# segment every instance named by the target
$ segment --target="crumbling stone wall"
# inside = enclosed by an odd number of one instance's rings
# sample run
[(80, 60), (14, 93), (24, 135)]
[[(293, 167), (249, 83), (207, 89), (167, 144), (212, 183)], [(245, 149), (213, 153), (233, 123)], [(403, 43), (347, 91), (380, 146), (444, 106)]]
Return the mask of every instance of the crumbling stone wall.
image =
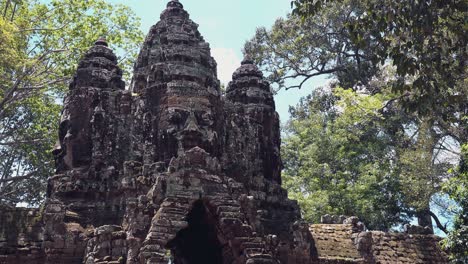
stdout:
[[(372, 257), (371, 260), (377, 263), (420, 263), (447, 263), (447, 258), (438, 245), (440, 238), (429, 234), (424, 235), (420, 234), (392, 233), (386, 233), (378, 231), (372, 231), (370, 232), (362, 233), (357, 236), (361, 238), (360, 242), (366, 244), (370, 244), (370, 249), (369, 256), (371, 253)], [(362, 246), (358, 243), (358, 247)], [(366, 238), (369, 241), (365, 241)]]
[(312, 261), (315, 263), (390, 263), (448, 263), (447, 256), (440, 248), (438, 244), (440, 238), (431, 234), (412, 233), (414, 229), (409, 229), (404, 233), (387, 233), (379, 231), (366, 231), (356, 217), (348, 218), (333, 216), (328, 216), (322, 219), (326, 223), (310, 225), (310, 231), (315, 242), (318, 258)]
[(42, 228), (41, 209), (36, 209), (1, 207), (0, 210), (0, 263), (44, 263), (42, 248)]

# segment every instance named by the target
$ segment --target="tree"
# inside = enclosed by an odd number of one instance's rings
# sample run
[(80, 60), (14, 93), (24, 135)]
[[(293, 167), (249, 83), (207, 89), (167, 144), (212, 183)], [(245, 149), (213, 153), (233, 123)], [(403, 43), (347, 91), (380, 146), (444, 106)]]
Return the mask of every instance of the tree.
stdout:
[[(446, 1), (442, 0), (429, 1), (407, 0), (386, 1), (366, 0), (361, 3), (366, 9), (361, 15), (343, 25), (348, 28), (352, 36), (352, 42), (356, 45), (375, 46), (377, 42), (379, 49), (371, 50), (375, 55), (373, 59), (374, 64), (391, 62), (397, 69), (397, 81), (392, 84), (394, 91), (398, 97), (410, 111), (417, 111), (421, 115), (437, 117), (437, 125), (459, 141), (461, 145), (468, 142), (468, 120), (459, 118), (468, 114), (467, 106), (468, 88), (466, 83), (467, 69), (467, 59), (466, 12), (468, 8), (468, 2), (463, 0)], [(314, 17), (329, 9), (333, 9), (337, 4), (341, 4), (343, 0), (292, 0), (291, 4), (293, 8), (293, 13), (300, 16), (306, 21), (310, 16)], [(369, 43), (368, 37), (374, 40)]]
[[(364, 40), (369, 34), (379, 45), (380, 49), (372, 50), (375, 54), (374, 64), (389, 62), (397, 68), (397, 81), (392, 83), (396, 97), (391, 101), (398, 101), (408, 112), (417, 111), (419, 117), (432, 125), (432, 127), (425, 126), (425, 140), (431, 148), (420, 146), (419, 150), (426, 148), (424, 152), (407, 151), (407, 172), (412, 173), (412, 178), (416, 180), (418, 173), (421, 177), (421, 170), (429, 168), (421, 163), (414, 163), (414, 157), (420, 157), (419, 161), (426, 160), (426, 164), (433, 158), (433, 154), (442, 151), (454, 153), (440, 142), (452, 141), (457, 142), (459, 146), (466, 146), (468, 139), (468, 111), (467, 64), (466, 12), (468, 8), (468, 2), (462, 0), (446, 1), (441, 0), (431, 1), (405, 0), (387, 1), (365, 0), (361, 4), (366, 7), (366, 11), (354, 21), (350, 21), (345, 25), (353, 35), (352, 40), (354, 44), (367, 46), (376, 44)], [(300, 16), (305, 20), (311, 16), (316, 16), (322, 11), (342, 2), (341, 0), (292, 0), (291, 4), (293, 8), (293, 13)], [(455, 195), (453, 189), (447, 188), (460, 204), (466, 215), (466, 210), (459, 195)], [(459, 230), (463, 217), (459, 217), (452, 234)], [(466, 164), (466, 156), (461, 155), (460, 164)], [(425, 175), (432, 175), (431, 171), (426, 171)], [(447, 244), (453, 245), (459, 243), (453, 241)], [(459, 181), (458, 175), (453, 181)], [(439, 166), (440, 171), (444, 166)], [(452, 235), (449, 239), (456, 237)]]
[[(445, 172), (453, 165), (440, 158), (449, 152), (458, 153), (450, 146), (457, 142), (464, 130), (459, 124), (463, 124), (459, 114), (465, 111), (462, 104), (450, 104), (433, 116), (422, 115), (419, 106), (419, 98), (415, 98), (414, 94), (394, 89), (390, 92), (388, 88), (400, 85), (401, 77), (397, 67), (388, 62), (381, 66), (378, 54), (387, 47), (370, 32), (352, 26), (362, 17), (366, 15), (366, 7), (363, 2), (351, 1), (341, 1), (330, 4), (318, 14), (301, 19), (293, 15), (277, 21), (270, 31), (263, 28), (258, 29), (256, 34), (245, 46), (245, 52), (255, 59), (262, 69), (268, 73), (268, 78), (275, 83), (277, 89), (302, 88), (310, 78), (325, 74), (333, 78), (333, 85), (338, 85), (356, 91), (363, 91), (372, 96), (382, 96), (387, 99), (379, 104), (381, 117), (368, 125), (365, 120), (354, 120), (361, 124), (361, 129), (371, 134), (388, 136), (387, 141), (376, 136), (374, 141), (388, 148), (379, 149), (368, 147), (362, 156), (374, 155), (395, 166), (382, 167), (380, 173), (386, 172), (393, 177), (395, 188), (391, 191), (397, 194), (399, 207), (398, 211), (406, 216), (417, 216), (421, 225), (431, 225), (431, 217), (442, 231), (446, 231), (446, 227), (430, 209), (431, 198), (441, 190), (441, 184), (449, 175)], [(342, 158), (332, 162), (339, 164), (345, 159), (351, 159), (356, 152), (343, 152), (339, 155), (326, 147), (319, 147), (316, 143), (308, 145), (306, 132), (324, 146), (330, 143), (323, 138), (339, 139), (338, 130), (323, 134), (317, 133), (316, 126), (324, 121), (313, 113), (321, 109), (309, 109), (306, 116), (309, 122), (298, 117), (296, 108), (292, 120), (288, 125), (293, 135), (299, 134), (304, 137), (286, 139), (285, 149), (294, 149), (299, 152), (284, 153), (287, 176), (291, 176), (288, 187), (295, 189), (293, 196), (301, 201), (306, 211), (306, 216), (318, 220), (319, 212), (346, 211), (363, 215), (357, 197), (347, 197), (348, 201), (353, 201), (347, 209), (341, 204), (329, 205), (329, 193), (316, 186), (307, 187), (311, 180), (318, 178), (320, 173), (313, 172), (324, 158), (307, 149), (327, 149), (327, 153), (320, 153), (327, 158), (331, 152)], [(405, 217), (390, 219), (388, 223), (382, 217), (369, 220), (373, 223), (383, 223), (383, 225), (371, 224), (378, 228), (387, 229), (391, 222), (407, 221)], [(352, 167), (351, 163), (340, 167), (345, 171), (352, 171), (361, 178), (363, 172)], [(328, 209), (320, 211), (316, 207), (314, 216), (307, 210), (319, 204), (328, 205)], [(336, 169), (334, 177), (347, 182), (347, 174), (339, 174)], [(365, 146), (369, 142), (347, 141), (346, 144)], [(454, 89), (463, 94), (463, 88), (458, 81)], [(370, 204), (377, 208), (376, 200), (363, 197)], [(314, 97), (304, 100), (314, 105)], [(311, 161), (295, 163), (302, 158)], [(349, 111), (339, 117), (344, 120)], [(356, 166), (362, 166), (361, 161), (356, 160)], [(359, 138), (359, 140), (372, 140), (369, 138)], [(307, 198), (302, 197), (304, 190)], [(343, 189), (344, 193), (351, 190)], [(338, 188), (332, 191), (338, 193)]]
[[(413, 214), (417, 216), (419, 225), (432, 227), (432, 219), (434, 219), (437, 226), (441, 231), (447, 233), (447, 226), (441, 223), (437, 215), (431, 210), (430, 205), (433, 196), (441, 191), (443, 181), (447, 180), (450, 176), (448, 172), (454, 166), (447, 159), (441, 156), (448, 155), (437, 145), (444, 144), (443, 134), (439, 133), (434, 124), (433, 119), (427, 118), (425, 119), (415, 118), (412, 123), (413, 127), (405, 131), (412, 133), (408, 140), (410, 142), (405, 142), (406, 146), (400, 146), (398, 152), (399, 176), (401, 180), (402, 190), (404, 197), (404, 203), (413, 210)], [(444, 145), (443, 148), (449, 147)]]
[(443, 242), (444, 247), (450, 252), (450, 257), (454, 263), (466, 263), (468, 260), (468, 163), (466, 162), (468, 159), (468, 144), (464, 144), (461, 148), (462, 157), (459, 165), (455, 172), (455, 176), (450, 179), (444, 186), (445, 191), (460, 205), (460, 207), (455, 218), (453, 227), (450, 231), (447, 237)]
[(0, 50), (2, 54), (0, 61), (0, 203), (14, 205), (19, 202), (25, 202), (31, 205), (38, 204), (44, 197), (46, 178), (54, 173), (51, 151), (55, 142), (60, 108), (59, 104), (79, 60), (82, 55), (99, 36), (106, 36), (112, 47), (120, 53), (120, 63), (127, 77), (142, 38), (138, 20), (130, 9), (121, 5), (114, 5), (102, 0), (64, 1), (6, 0), (0, 2)]
[[(301, 88), (311, 77), (326, 74), (342, 87), (356, 91), (365, 91), (371, 95), (380, 93), (391, 95), (382, 106), (381, 112), (386, 123), (373, 124), (392, 139), (392, 151), (401, 169), (392, 172), (402, 180), (400, 190), (401, 206), (409, 214), (417, 215), (421, 224), (428, 225), (432, 216), (442, 231), (446, 229), (434, 213), (429, 210), (429, 204), (434, 194), (441, 190), (441, 183), (450, 176), (446, 171), (455, 164), (440, 159), (448, 153), (455, 157), (459, 154), (456, 146), (464, 143), (467, 139), (467, 105), (468, 92), (466, 82), (466, 38), (463, 31), (463, 18), (466, 4), (456, 0), (445, 4), (441, 1), (378, 1), (324, 0), (320, 1), (299, 0), (292, 1), (293, 13), (285, 20), (279, 19), (270, 31), (260, 28), (252, 40), (246, 43), (245, 52), (252, 56), (278, 88)], [(392, 75), (382, 76), (382, 70), (391, 66), (395, 70)], [(408, 186), (417, 186), (418, 195)], [(373, 130), (370, 125), (362, 129)], [(392, 93), (388, 93), (388, 87), (392, 87)]]
[(285, 129), (286, 133), (282, 148), (282, 155), (285, 167), (284, 174), (284, 183), (293, 199), (297, 199), (302, 206), (304, 217), (316, 223), (322, 214), (334, 214), (357, 215), (373, 229), (387, 230), (396, 225), (407, 223), (411, 217), (417, 217), (421, 226), (432, 226), (431, 217), (435, 220), (437, 227), (447, 233), (447, 227), (431, 209), (430, 205), (435, 194), (441, 192), (442, 183), (449, 178), (448, 170), (454, 166), (442, 154), (446, 147), (440, 134), (430, 119), (421, 119), (415, 114), (409, 114), (394, 102), (389, 105), (390, 100), (394, 95), (382, 86), (383, 82), (370, 84), (379, 89), (381, 93), (373, 94), (337, 88), (315, 90), (309, 98), (303, 98), (300, 104), (290, 110), (292, 116)]
[(331, 214), (356, 215), (372, 229), (387, 230), (397, 224), (405, 223), (409, 220), (403, 216), (408, 210), (402, 206), (403, 201), (396, 163), (395, 147), (392, 136), (386, 129), (383, 115), (380, 111), (388, 96), (380, 94), (375, 95), (361, 94), (335, 87), (332, 91), (316, 90), (309, 98), (302, 100), (298, 106), (291, 109), (292, 118), (287, 125), (287, 135), (283, 143), (282, 152), (285, 168), (283, 176), (284, 184), (291, 196), (299, 201), (305, 219), (316, 223), (323, 214)]
[(376, 73), (379, 67), (372, 62), (376, 60), (374, 53), (379, 48), (377, 43), (367, 34), (363, 34), (362, 41), (369, 44), (367, 46), (353, 42), (353, 34), (345, 25), (355, 20), (366, 11), (360, 1), (347, 0), (334, 5), (315, 16), (302, 19), (293, 15), (288, 15), (286, 19), (278, 18), (270, 31), (265, 28), (258, 28), (254, 37), (245, 44), (244, 52), (252, 57), (263, 71), (267, 73), (268, 80), (273, 83), (276, 89), (302, 88), (311, 78), (321, 75), (333, 75), (342, 87), (353, 88), (368, 84), (370, 80)]

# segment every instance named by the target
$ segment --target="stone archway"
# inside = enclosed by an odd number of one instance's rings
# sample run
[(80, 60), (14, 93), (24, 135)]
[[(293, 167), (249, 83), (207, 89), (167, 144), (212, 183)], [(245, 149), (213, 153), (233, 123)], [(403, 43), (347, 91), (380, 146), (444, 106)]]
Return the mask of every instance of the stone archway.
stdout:
[(201, 263), (210, 264), (216, 264), (223, 263), (223, 246), (219, 239), (219, 235), (216, 229), (217, 223), (217, 219), (210, 211), (202, 200), (198, 200), (193, 203), (193, 205), (186, 218), (188, 225), (186, 228), (180, 230), (173, 239), (168, 242), (166, 247), (170, 249), (173, 257), (172, 264), (197, 264)]

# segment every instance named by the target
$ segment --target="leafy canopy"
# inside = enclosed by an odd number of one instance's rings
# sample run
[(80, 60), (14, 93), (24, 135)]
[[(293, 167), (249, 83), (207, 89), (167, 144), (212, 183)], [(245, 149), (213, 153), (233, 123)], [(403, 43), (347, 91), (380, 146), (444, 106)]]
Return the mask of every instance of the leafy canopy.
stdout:
[(378, 65), (371, 63), (376, 59), (373, 50), (378, 49), (378, 44), (371, 38), (369, 34), (363, 35), (362, 40), (370, 45), (365, 46), (352, 41), (354, 36), (348, 28), (342, 26), (355, 20), (366, 11), (360, 1), (348, 0), (342, 3), (323, 10), (320, 15), (309, 17), (303, 20), (295, 15), (288, 15), (286, 19), (278, 18), (270, 30), (262, 27), (257, 29), (255, 36), (245, 44), (244, 52), (252, 56), (260, 67), (267, 75), (268, 80), (273, 83), (276, 89), (302, 88), (313, 77), (321, 75), (333, 75), (342, 87), (348, 88), (367, 84), (378, 69)]
[(387, 133), (382, 123), (384, 116), (380, 111), (388, 95), (366, 95), (336, 87), (332, 92), (322, 89), (316, 91), (295, 108), (291, 109), (292, 118), (286, 126), (287, 136), (283, 142), (282, 151), (285, 167), (283, 176), (285, 186), (293, 198), (299, 200), (305, 219), (316, 222), (325, 214), (357, 215), (372, 229), (387, 230), (397, 224), (406, 222), (407, 218), (401, 217), (404, 210), (401, 206), (402, 200), (393, 151), (392, 137)]
[[(422, 225), (431, 225), (431, 216), (441, 230), (447, 230), (430, 208), (436, 194), (440, 193), (443, 182), (453, 175), (446, 171), (456, 164), (457, 146), (467, 141), (466, 99), (467, 93), (464, 60), (458, 60), (465, 55), (464, 36), (459, 34), (461, 9), (458, 2), (448, 6), (417, 1), (355, 1), (351, 0), (321, 1), (293, 0), (294, 13), (285, 19), (279, 18), (271, 29), (259, 28), (252, 39), (246, 43), (245, 50), (267, 74), (277, 89), (302, 88), (316, 76), (323, 75), (333, 78), (332, 87), (338, 85), (350, 91), (346, 97), (340, 89), (331, 89), (332, 100), (322, 100), (323, 92), (315, 92), (292, 111), (292, 118), (286, 128), (289, 132), (284, 143), (285, 170), (293, 196), (301, 201), (306, 216), (316, 222), (322, 213), (358, 214), (375, 228), (386, 229), (394, 223), (402, 223), (414, 214)], [(420, 21), (447, 8), (453, 11), (450, 27), (445, 20), (429, 19), (426, 26)], [(379, 102), (368, 112), (371, 98)], [(430, 34), (417, 28), (432, 27)], [(445, 157), (448, 152), (454, 157), (449, 162)], [(327, 110), (317, 107), (326, 101)], [(355, 98), (343, 107), (346, 98)], [(367, 175), (378, 175), (372, 182)], [(354, 180), (359, 182), (362, 189), (357, 189)], [(369, 122), (369, 113), (374, 115)], [(376, 188), (381, 183), (386, 187)]]
[[(427, 1), (409, 0), (382, 1), (378, 0), (365, 0), (360, 3), (365, 7), (364, 12), (344, 24), (352, 35), (353, 44), (365, 47), (378, 43), (378, 49), (371, 49), (375, 55), (373, 59), (374, 64), (380, 63), (385, 64), (389, 59), (396, 68), (398, 81), (393, 83), (393, 90), (409, 98), (407, 107), (418, 110), (422, 114), (427, 115), (436, 111), (447, 112), (443, 110), (453, 104), (459, 104), (466, 100), (468, 93), (466, 85), (462, 86), (465, 81), (467, 69), (466, 65), (467, 57), (466, 12), (468, 8), (468, 2), (463, 0), (446, 1), (442, 0)], [(347, 2), (342, 0), (292, 0), (293, 13), (306, 20), (310, 17), (315, 17), (329, 9)], [(368, 36), (374, 41), (367, 41)]]

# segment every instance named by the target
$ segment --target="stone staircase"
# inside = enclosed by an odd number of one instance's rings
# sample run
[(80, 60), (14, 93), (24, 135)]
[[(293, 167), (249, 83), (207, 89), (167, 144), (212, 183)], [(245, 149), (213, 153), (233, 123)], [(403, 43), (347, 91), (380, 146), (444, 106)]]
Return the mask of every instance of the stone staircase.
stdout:
[(271, 264), (275, 263), (272, 255), (267, 252), (265, 244), (262, 238), (258, 236), (252, 231), (252, 227), (244, 222), (245, 217), (241, 210), (239, 202), (231, 199), (213, 200), (213, 202), (216, 206), (216, 212), (218, 216), (220, 224), (220, 228), (222, 229), (225, 236), (229, 237), (233, 237), (230, 241), (234, 248), (239, 250), (237, 253), (243, 256), (246, 264)]

